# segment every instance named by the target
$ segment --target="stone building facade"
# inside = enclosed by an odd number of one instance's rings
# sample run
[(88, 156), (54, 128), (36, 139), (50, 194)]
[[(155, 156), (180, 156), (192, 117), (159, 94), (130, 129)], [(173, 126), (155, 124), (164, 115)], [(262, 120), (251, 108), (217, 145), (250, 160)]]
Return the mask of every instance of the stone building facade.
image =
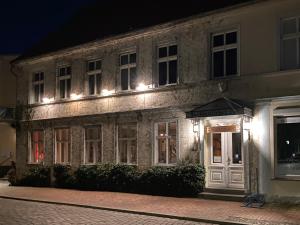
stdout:
[[(281, 132), (292, 124), (291, 129), (296, 132), (300, 123), (299, 71), (300, 65), (299, 55), (300, 35), (300, 7), (297, 0), (274, 0), (270, 1), (252, 1), (248, 3), (204, 13), (191, 17), (149, 27), (32, 57), (18, 59), (12, 63), (13, 70), (18, 74), (17, 85), (18, 103), (30, 109), (24, 111), (17, 134), (17, 167), (19, 176), (31, 164), (42, 163), (49, 165), (64, 163), (74, 166), (99, 162), (135, 164), (143, 168), (158, 165), (173, 165), (180, 161), (186, 161), (203, 164), (207, 169), (206, 187), (212, 189), (222, 189), (239, 190), (246, 193), (258, 191), (266, 195), (267, 199), (296, 200), (300, 198), (300, 174), (297, 144), (298, 136), (293, 134), (289, 137)], [(282, 138), (288, 144), (293, 141), (293, 148), (289, 149), (280, 142)]]
[[(15, 129), (13, 125), (14, 123), (13, 119), (14, 110), (16, 102), (16, 80), (15, 76), (11, 73), (10, 68), (10, 61), (16, 58), (16, 55), (0, 55), (0, 167), (5, 166), (3, 167), (9, 166), (12, 160), (15, 161), (16, 151), (16, 133)], [(6, 168), (2, 175), (5, 175)]]

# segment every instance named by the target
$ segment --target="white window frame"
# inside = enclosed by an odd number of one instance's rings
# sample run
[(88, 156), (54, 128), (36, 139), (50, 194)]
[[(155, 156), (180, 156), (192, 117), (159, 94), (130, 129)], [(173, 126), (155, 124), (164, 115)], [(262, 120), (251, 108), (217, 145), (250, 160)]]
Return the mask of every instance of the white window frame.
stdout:
[[(29, 132), (28, 133), (28, 146), (27, 163), (30, 164), (43, 164), (45, 159), (45, 130), (41, 129), (35, 129)], [(33, 132), (37, 132), (35, 131), (42, 132), (43, 138), (43, 142), (44, 156), (44, 160), (42, 161), (37, 162), (33, 162), (32, 151), (32, 136)]]
[[(297, 48), (296, 46), (297, 54), (297, 69), (299, 69), (300, 67), (300, 16), (296, 16), (294, 17), (289, 17), (281, 19), (280, 24), (280, 35), (281, 33), (280, 42), (280, 70), (284, 71), (285, 70), (291, 70), (289, 69), (284, 69), (283, 60), (283, 42), (284, 40), (295, 39), (297, 40)], [(296, 20), (296, 27), (298, 28), (298, 32), (290, 34), (283, 34), (283, 22), (289, 20), (291, 20), (294, 19)]]
[[(158, 85), (159, 87), (170, 86), (177, 85), (179, 82), (179, 68), (178, 51), (178, 44), (176, 43), (168, 43), (170, 44), (160, 45), (157, 48), (157, 63)], [(159, 63), (163, 63), (161, 62), (166, 62), (167, 66), (167, 81), (165, 85), (160, 85), (159, 82)], [(176, 60), (177, 62), (177, 70), (176, 79), (176, 83), (170, 83), (169, 80), (169, 63), (170, 61), (174, 61)], [(167, 48), (167, 56), (162, 58), (159, 58), (159, 49), (161, 48)], [(172, 56), (169, 56), (169, 47), (173, 46), (176, 45), (177, 49), (177, 54)]]
[[(87, 95), (92, 96), (96, 96), (101, 94), (101, 90), (102, 88), (100, 85), (99, 89), (99, 93), (96, 91), (98, 90), (97, 83), (97, 75), (99, 75), (102, 82), (102, 59), (95, 59), (87, 61), (86, 75), (87, 77)], [(100, 69), (96, 69), (94, 66), (94, 70), (90, 70), (89, 72), (89, 63), (95, 63), (96, 66), (96, 62), (98, 62), (99, 60), (101, 64), (101, 68)], [(94, 94), (90, 94), (90, 90), (89, 81), (90, 76), (93, 76), (94, 82)]]
[[(98, 163), (97, 161), (97, 157), (99, 153), (101, 156), (101, 164), (103, 161), (103, 129), (101, 124), (96, 124), (98, 125), (87, 125), (83, 128), (84, 130), (84, 148), (83, 163), (86, 165), (94, 165)], [(97, 155), (95, 153), (94, 156), (93, 163), (88, 163), (86, 159), (86, 154), (87, 148), (86, 150), (87, 142), (100, 142), (100, 148), (101, 148)], [(101, 132), (100, 139), (88, 140), (86, 140), (86, 128), (97, 127), (100, 131)]]
[[(117, 163), (121, 164), (132, 165), (138, 165), (138, 124), (137, 122), (129, 122), (127, 123), (121, 123), (117, 124), (116, 129), (116, 133), (117, 155)], [(125, 163), (120, 161), (120, 157), (119, 140), (129, 141), (134, 140), (136, 140), (136, 163), (129, 163), (130, 156), (128, 150), (127, 153), (127, 162)], [(131, 124), (133, 125), (135, 123), (136, 127), (136, 134), (137, 134), (135, 138), (119, 138), (119, 126), (122, 125), (127, 125), (125, 124), (131, 125)]]
[[(136, 87), (135, 89), (131, 89), (130, 82), (131, 84), (131, 76), (130, 69), (135, 68), (136, 70), (136, 77), (138, 76), (137, 69), (137, 52), (135, 51), (130, 51), (132, 52), (128, 52), (120, 54), (119, 59), (120, 70), (119, 74), (120, 78), (120, 90), (123, 92), (136, 90)], [(122, 70), (127, 70), (128, 74), (128, 81), (127, 85), (128, 89), (127, 90), (123, 90), (122, 87), (122, 74), (121, 76)], [(123, 56), (127, 56), (128, 60), (128, 64), (122, 65), (121, 62), (121, 57)], [(135, 63), (130, 63), (130, 55), (131, 55), (134, 54), (136, 55), (136, 58)]]
[[(43, 71), (39, 71), (41, 72), (37, 72), (33, 73), (32, 78), (32, 88), (33, 96), (32, 100), (34, 100), (31, 102), (37, 103), (41, 103), (43, 100), (44, 95), (45, 91), (45, 87), (44, 83), (45, 75)], [(36, 101), (35, 91), (35, 87), (38, 86), (39, 90), (38, 95), (38, 100)], [(35, 81), (35, 77), (38, 73), (39, 79), (38, 81)], [(41, 94), (41, 87), (43, 84), (43, 94)], [(41, 79), (41, 74), (43, 74), (43, 79)]]
[[(72, 137), (71, 128), (69, 127), (57, 127), (59, 128), (54, 128), (54, 146), (55, 144), (54, 149), (54, 163), (57, 164), (67, 165), (71, 165), (72, 157)], [(69, 158), (69, 162), (58, 162), (57, 159), (57, 140), (56, 135), (57, 137), (57, 132), (58, 130), (62, 130), (63, 129), (68, 129), (69, 131), (69, 136), (68, 141), (70, 142), (63, 141), (65, 142), (60, 141), (60, 143), (69, 143), (70, 148), (69, 152), (70, 152)]]
[[(240, 34), (239, 29), (230, 29), (225, 31), (219, 32), (215, 32), (211, 34), (211, 39), (210, 43), (211, 49), (210, 48), (211, 60), (211, 78), (214, 79), (227, 79), (232, 77), (236, 77), (240, 75)], [(237, 73), (235, 74), (230, 75), (226, 75), (226, 50), (237, 49)], [(223, 75), (224, 76), (216, 77), (215, 78), (214, 71), (214, 59), (213, 59), (215, 51), (216, 52), (221, 52), (222, 51), (224, 56)], [(233, 44), (225, 44), (226, 34), (236, 32), (237, 38), (237, 42)], [(224, 35), (224, 44), (221, 46), (214, 47), (213, 44), (213, 42), (214, 36), (218, 36), (219, 35)]]
[[(177, 162), (175, 163), (169, 163), (169, 152), (168, 148), (169, 144), (169, 140), (170, 136), (168, 135), (169, 133), (169, 128), (168, 124), (171, 123), (175, 122), (176, 124), (176, 154), (177, 160), (175, 161), (178, 161), (180, 157), (180, 153), (179, 155), (180, 150), (179, 145), (180, 147), (179, 136), (179, 121), (177, 120), (168, 120), (166, 121), (159, 121), (154, 123), (154, 164), (158, 166), (173, 166), (177, 164)], [(166, 141), (166, 163), (159, 163), (158, 158), (159, 153), (158, 150), (158, 140), (159, 136), (158, 131), (158, 124), (160, 123), (165, 123), (166, 125), (166, 130), (167, 136), (165, 137)]]
[[(57, 67), (57, 88), (58, 94), (57, 92), (58, 99), (62, 99), (62, 100), (69, 99), (70, 99), (70, 96), (68, 96), (68, 92), (67, 83), (70, 78), (70, 93), (71, 95), (72, 85), (72, 66), (70, 65), (65, 65)], [(64, 81), (65, 82), (65, 86), (64, 97), (62, 98), (60, 95), (60, 81)], [(69, 66), (71, 71), (70, 73), (63, 76), (60, 76), (60, 69), (65, 68), (65, 69), (68, 68)]]

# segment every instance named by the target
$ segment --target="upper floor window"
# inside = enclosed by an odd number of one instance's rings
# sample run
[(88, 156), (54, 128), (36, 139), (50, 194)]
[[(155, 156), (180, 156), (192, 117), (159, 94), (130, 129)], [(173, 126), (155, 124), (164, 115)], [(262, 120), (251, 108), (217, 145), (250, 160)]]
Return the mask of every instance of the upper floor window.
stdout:
[(35, 163), (39, 163), (43, 162), (44, 158), (44, 131), (42, 130), (35, 130), (30, 133), (30, 144), (28, 154), (28, 163), (32, 164)]
[(70, 129), (68, 128), (61, 128), (55, 130), (55, 163), (61, 163), (63, 164), (70, 163), (71, 147), (71, 143), (70, 139), (71, 139), (70, 133)]
[(178, 76), (177, 61), (178, 60), (177, 53), (177, 45), (171, 45), (169, 46), (163, 47), (159, 47), (158, 50), (158, 65), (159, 81), (159, 86), (171, 84), (176, 84), (178, 80)]
[(160, 122), (156, 124), (155, 125), (155, 139), (156, 137), (155, 144), (155, 162), (159, 164), (175, 164), (177, 161), (178, 148), (177, 147), (177, 123), (178, 122), (175, 121), (171, 122)]
[(137, 81), (136, 66), (136, 53), (132, 53), (128, 54), (124, 54), (120, 56), (120, 64), (121, 84), (121, 90), (135, 90), (137, 85), (136, 83)]
[(238, 32), (236, 31), (227, 31), (229, 32), (217, 33), (212, 35), (211, 53), (212, 57), (212, 74), (213, 78), (223, 78), (236, 75), (238, 74)]
[(132, 164), (136, 164), (137, 162), (137, 124), (135, 123), (127, 123), (123, 124), (119, 124), (118, 127), (118, 162), (123, 163)]
[(84, 162), (86, 164), (94, 164), (102, 161), (102, 141), (101, 126), (89, 126), (85, 128), (85, 143)]
[(88, 85), (88, 94), (91, 95), (101, 94), (102, 78), (102, 64), (101, 60), (95, 60), (91, 61), (88, 61), (87, 64)]
[(281, 68), (282, 70), (289, 69), (296, 69), (300, 68), (300, 17), (293, 17), (295, 18), (291, 18), (283, 19), (281, 22)]
[(58, 70), (58, 84), (59, 96), (61, 99), (65, 99), (70, 98), (71, 86), (71, 66), (66, 66), (64, 67), (60, 67)]
[(34, 102), (39, 103), (37, 102), (42, 102), (44, 94), (44, 74), (43, 72), (33, 73), (33, 86), (34, 98)]

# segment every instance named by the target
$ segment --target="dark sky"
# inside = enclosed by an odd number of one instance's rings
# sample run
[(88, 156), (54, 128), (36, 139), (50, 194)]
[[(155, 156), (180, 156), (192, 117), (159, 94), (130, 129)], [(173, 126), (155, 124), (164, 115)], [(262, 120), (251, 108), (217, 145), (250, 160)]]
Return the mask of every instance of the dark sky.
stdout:
[(26, 49), (27, 49), (47, 34), (48, 32), (57, 30), (63, 23), (83, 5), (87, 4), (94, 0), (5, 0), (0, 2), (0, 54), (15, 53), (21, 53)]

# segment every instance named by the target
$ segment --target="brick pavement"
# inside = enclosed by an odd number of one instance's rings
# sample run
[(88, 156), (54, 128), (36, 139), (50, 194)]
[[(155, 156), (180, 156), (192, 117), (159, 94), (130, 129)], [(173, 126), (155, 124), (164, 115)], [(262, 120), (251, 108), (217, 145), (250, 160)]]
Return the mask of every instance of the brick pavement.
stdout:
[(214, 224), (192, 222), (188, 221), (173, 219), (141, 215), (138, 215), (127, 213), (114, 212), (105, 210), (93, 209), (79, 207), (32, 202), (28, 202), (6, 199), (0, 199), (0, 205), (2, 206), (0, 209), (0, 225), (48, 225), (52, 224), (59, 225), (118, 225), (126, 224), (135, 225), (212, 225)]
[(117, 209), (160, 214), (167, 215), (202, 219), (209, 220), (235, 222), (239, 222), (251, 224), (266, 224), (270, 225), (285, 224), (300, 224), (300, 206), (277, 206), (271, 205), (267, 206), (262, 209), (249, 208), (241, 207), (241, 203), (224, 201), (198, 199), (196, 198), (182, 198), (166, 197), (131, 194), (125, 193), (103, 192), (84, 191), (49, 188), (14, 187), (7, 186), (7, 184), (0, 184), (0, 196), (39, 200), (53, 202), (67, 203)]

